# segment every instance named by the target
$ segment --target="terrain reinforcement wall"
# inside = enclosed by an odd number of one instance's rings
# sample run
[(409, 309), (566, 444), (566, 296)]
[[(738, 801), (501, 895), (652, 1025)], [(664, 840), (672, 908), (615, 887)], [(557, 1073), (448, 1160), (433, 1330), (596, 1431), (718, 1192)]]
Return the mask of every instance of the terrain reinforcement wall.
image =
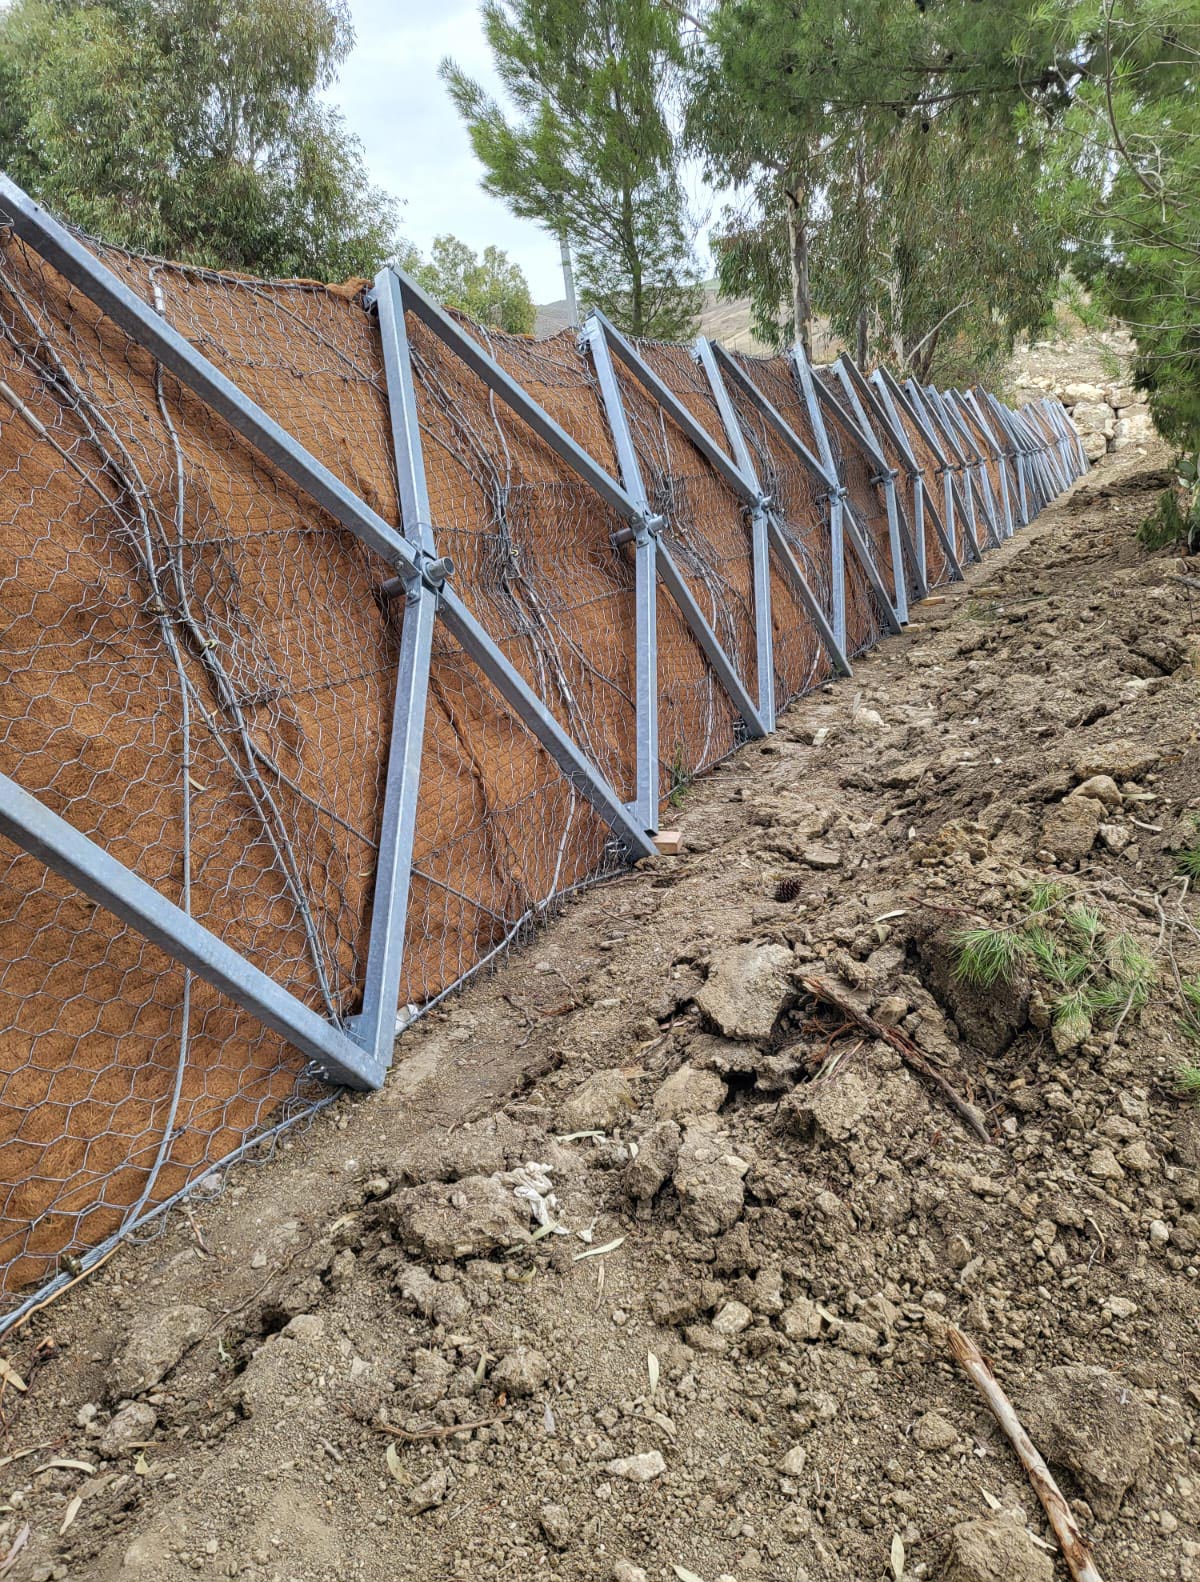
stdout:
[[(12, 234), (0, 229), (0, 769), (323, 1015), (341, 1021), (359, 1006), (393, 695), (404, 604), (382, 590), (392, 573)], [(282, 1039), (14, 846), (0, 840), (0, 1296), (5, 1307), (150, 1211), (324, 1091)], [(408, 323), (433, 521), (460, 593), (514, 665), (626, 801), (635, 797), (634, 571), (611, 510), (421, 323)], [(552, 900), (615, 864), (608, 830), (438, 624), (433, 662), (401, 1002), (424, 1006), (502, 948)], [(400, 519), (378, 326), (358, 290), (233, 278), (97, 250), (104, 262), (388, 522)], [(689, 588), (753, 694), (757, 686), (750, 532), (745, 507), (630, 373), (619, 376), (648, 493)], [(672, 602), (659, 594), (660, 793), (664, 796), (729, 754), (740, 742), (737, 716)], [(472, 329), (506, 370), (614, 476), (618, 467), (591, 366), (568, 332), (540, 342)], [(831, 601), (827, 503), (818, 485), (744, 394), (732, 398), (791, 548), (828, 611)], [(788, 580), (771, 571), (778, 705), (828, 678), (830, 663)], [(833, 434), (845, 481), (888, 579), (892, 573), (884, 500), (849, 435)], [(703, 374), (685, 348), (648, 344), (640, 352), (712, 435), (723, 431)], [(817, 446), (785, 358), (740, 361), (812, 450)], [(861, 651), (881, 634), (880, 613), (858, 566), (847, 570), (849, 647)], [(947, 566), (930, 533), (929, 574), (942, 581)], [(934, 486), (934, 460), (916, 433), (911, 438)]]

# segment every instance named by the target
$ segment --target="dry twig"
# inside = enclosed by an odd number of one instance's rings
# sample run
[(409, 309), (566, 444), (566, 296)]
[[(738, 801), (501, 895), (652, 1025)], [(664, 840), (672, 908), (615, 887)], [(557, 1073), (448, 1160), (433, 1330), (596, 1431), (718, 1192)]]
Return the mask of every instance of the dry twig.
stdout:
[(801, 979), (803, 985), (814, 997), (838, 1010), (853, 1024), (894, 1048), (906, 1064), (934, 1085), (962, 1120), (983, 1143), (992, 1142), (979, 1109), (955, 1091), (947, 1080), (934, 1070), (911, 1039), (896, 1028), (882, 1025), (857, 1008), (821, 979), (805, 977)]
[(379, 1431), (408, 1442), (415, 1442), (441, 1439), (489, 1426), (506, 1420), (502, 1413), (488, 1418), (466, 1423), (445, 1426), (439, 1425), (417, 1430), (407, 1430), (378, 1420), (373, 1426)]
[(1080, 1532), (1072, 1512), (1043, 1459), (1021, 1424), (1011, 1403), (996, 1379), (990, 1364), (974, 1342), (952, 1324), (947, 1326), (947, 1343), (953, 1355), (962, 1366), (992, 1411), (1025, 1468), (1053, 1529), (1074, 1582), (1102, 1582), (1090, 1545)]

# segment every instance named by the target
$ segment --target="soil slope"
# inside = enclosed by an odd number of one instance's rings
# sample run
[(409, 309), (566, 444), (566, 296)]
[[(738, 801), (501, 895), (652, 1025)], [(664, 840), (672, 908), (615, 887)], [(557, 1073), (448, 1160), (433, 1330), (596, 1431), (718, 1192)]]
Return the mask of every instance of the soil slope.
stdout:
[[(981, 1343), (1096, 1545), (1102, 1575), (1131, 1582), (1200, 1575), (1196, 1287), (1200, 1248), (1200, 1110), (1178, 1096), (1180, 981), (1200, 971), (1197, 905), (1177, 871), (1200, 801), (1199, 565), (1139, 550), (1133, 534), (1160, 484), (1165, 457), (1124, 455), (1100, 468), (959, 588), (917, 608), (911, 628), (786, 714), (777, 737), (748, 747), (681, 799), (685, 851), (578, 896), (542, 935), (409, 1033), (385, 1093), (337, 1104), (260, 1171), (242, 1167), (147, 1247), (129, 1249), (12, 1338), (6, 1352), (29, 1392), (6, 1388), (0, 1555), (29, 1532), (8, 1575), (174, 1582), (197, 1575), (269, 1582), (557, 1577), (574, 1582), (848, 1582), (891, 1576), (1046, 1582), (1065, 1573), (1019, 1463), (945, 1348), (947, 1320)], [(1033, 921), (1051, 943), (985, 990), (956, 977), (959, 929), (981, 925), (1026, 939)], [(1071, 1022), (1049, 967), (1064, 962), (1108, 996)], [(1113, 962), (1133, 949), (1149, 961), (1138, 984)]]

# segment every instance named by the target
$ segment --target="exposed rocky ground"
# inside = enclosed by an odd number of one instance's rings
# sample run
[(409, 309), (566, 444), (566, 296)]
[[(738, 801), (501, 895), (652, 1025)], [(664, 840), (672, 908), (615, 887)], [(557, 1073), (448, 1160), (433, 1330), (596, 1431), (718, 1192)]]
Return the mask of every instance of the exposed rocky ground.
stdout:
[[(1196, 900), (1177, 872), (1200, 796), (1200, 564), (1140, 551), (1133, 535), (1160, 485), (1165, 456), (1127, 451), (1107, 462), (960, 587), (919, 606), (912, 625), (683, 797), (684, 851), (583, 894), (532, 944), (409, 1032), (385, 1094), (340, 1103), (259, 1172), (242, 1166), (216, 1199), (197, 1197), (159, 1242), (120, 1254), (6, 1345), (29, 1392), (6, 1389), (0, 1556), (21, 1544), (7, 1576), (172, 1582), (198, 1575), (262, 1582), (560, 1577), (585, 1582), (855, 1582), (898, 1575), (978, 1582), (1046, 1582), (1065, 1573), (1024, 1472), (944, 1344), (949, 1320), (979, 1341), (1076, 1509), (1108, 1582), (1200, 1577), (1199, 1109), (1178, 1094), (1180, 980), (1200, 970)], [(1032, 956), (987, 989), (956, 976), (964, 925), (1025, 937), (1033, 917), (1057, 940), (1083, 927), (1085, 973), (1115, 994), (1068, 1018)], [(1150, 964), (1137, 995), (1112, 964), (1122, 934)]]
[(1119, 323), (1096, 329), (1085, 327), (1063, 303), (1057, 309), (1055, 334), (1022, 347), (1015, 360), (1010, 378), (1018, 404), (1051, 393), (1066, 406), (1079, 430), (1089, 459), (1095, 462), (1107, 454), (1154, 443), (1154, 427), (1147, 404), (1132, 382), (1131, 367), (1134, 349), (1131, 334)]

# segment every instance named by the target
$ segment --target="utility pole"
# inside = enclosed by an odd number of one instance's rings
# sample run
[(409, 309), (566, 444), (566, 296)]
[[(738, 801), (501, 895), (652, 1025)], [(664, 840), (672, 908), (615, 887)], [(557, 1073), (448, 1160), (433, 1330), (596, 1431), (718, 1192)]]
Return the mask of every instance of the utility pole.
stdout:
[(560, 254), (563, 274), (569, 326), (579, 328), (579, 320), (569, 239), (564, 232), (560, 236)]

